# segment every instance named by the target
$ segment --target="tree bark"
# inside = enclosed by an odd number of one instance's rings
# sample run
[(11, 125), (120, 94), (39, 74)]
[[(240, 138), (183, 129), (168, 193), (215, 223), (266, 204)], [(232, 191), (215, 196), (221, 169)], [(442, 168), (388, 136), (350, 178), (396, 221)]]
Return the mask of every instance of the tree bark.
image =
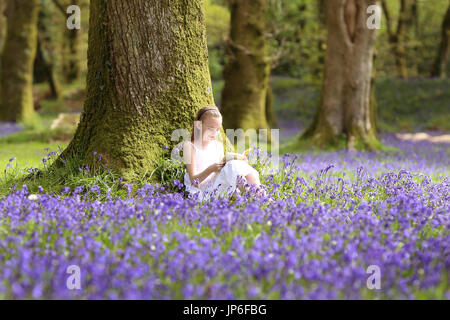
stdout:
[(442, 32), (441, 41), (439, 49), (433, 68), (431, 75), (435, 77), (439, 77), (444, 78), (446, 77), (446, 70), (450, 53), (450, 3), (442, 24)]
[(204, 0), (165, 0), (155, 1), (91, 0), (89, 28), (87, 94), (80, 123), (73, 139), (61, 157), (76, 157), (94, 167), (97, 157), (93, 153), (102, 154), (102, 163), (107, 165), (128, 180), (151, 170), (154, 166), (153, 161), (164, 154), (163, 145), (173, 146), (181, 141), (170, 141), (173, 130), (181, 128), (191, 129), (196, 111), (201, 107), (214, 104), (208, 64), (204, 9)]
[(26, 121), (34, 113), (32, 91), (32, 86), (33, 64), (36, 52), (37, 38), (38, 0), (11, 0), (7, 2), (7, 34), (2, 56), (2, 70), (0, 82), (0, 120), (19, 122), (20, 121)]
[[(222, 93), (222, 102), (221, 109), (223, 116), (223, 124), (225, 129), (256, 129), (269, 129), (266, 117), (266, 99), (270, 69), (269, 57), (267, 55), (267, 48), (265, 34), (265, 24), (266, 0), (261, 0), (230, 0), (231, 10), (231, 26), (230, 35), (227, 45), (227, 52), (228, 62), (225, 67), (224, 72), (225, 84)], [(271, 141), (269, 136), (267, 141)]]
[(327, 2), (327, 23), (328, 33), (323, 86), (322, 88), (320, 106), (312, 123), (302, 136), (304, 138), (311, 138), (315, 144), (320, 146), (331, 145), (338, 145), (340, 136), (345, 135), (347, 140), (347, 148), (352, 149), (359, 147), (375, 149), (377, 145), (375, 122), (374, 104), (371, 87), (375, 34), (375, 30), (368, 29), (365, 22), (368, 18), (366, 11), (368, 6), (378, 4), (378, 0), (335, 0)]

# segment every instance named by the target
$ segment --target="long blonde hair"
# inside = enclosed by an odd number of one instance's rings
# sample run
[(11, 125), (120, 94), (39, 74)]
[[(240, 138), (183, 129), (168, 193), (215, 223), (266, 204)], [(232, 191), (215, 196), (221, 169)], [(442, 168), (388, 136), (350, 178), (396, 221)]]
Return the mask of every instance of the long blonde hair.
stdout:
[(195, 121), (202, 121), (206, 118), (205, 115), (218, 118), (221, 118), (222, 116), (218, 108), (214, 106), (207, 106), (198, 110), (195, 117), (193, 125), (191, 138), (191, 142), (194, 142), (194, 138), (195, 134), (196, 133), (201, 135), (201, 133), (195, 126)]

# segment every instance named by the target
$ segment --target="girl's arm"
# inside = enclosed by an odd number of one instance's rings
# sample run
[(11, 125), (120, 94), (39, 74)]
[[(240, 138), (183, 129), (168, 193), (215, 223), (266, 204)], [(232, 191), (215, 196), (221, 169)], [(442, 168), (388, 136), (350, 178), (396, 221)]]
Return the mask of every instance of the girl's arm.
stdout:
[(198, 187), (198, 185), (208, 177), (211, 173), (220, 171), (224, 164), (225, 163), (215, 163), (211, 165), (201, 172), (195, 175), (195, 154), (192, 143), (185, 143), (183, 150), (183, 156), (187, 171), (189, 175), (190, 181), (193, 182), (196, 178), (200, 182), (197, 184), (192, 183), (193, 186)]

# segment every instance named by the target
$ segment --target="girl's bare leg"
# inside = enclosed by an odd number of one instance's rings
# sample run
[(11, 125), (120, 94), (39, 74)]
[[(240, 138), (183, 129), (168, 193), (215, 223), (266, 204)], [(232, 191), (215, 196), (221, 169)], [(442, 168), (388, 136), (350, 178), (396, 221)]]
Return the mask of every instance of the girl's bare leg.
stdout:
[(245, 178), (250, 184), (254, 185), (257, 184), (255, 185), (260, 185), (260, 181), (258, 176), (254, 176), (252, 173), (245, 176)]
[[(265, 190), (261, 187), (260, 186), (261, 184), (258, 176), (254, 176), (253, 174), (248, 174), (245, 178), (251, 185), (255, 185), (257, 186), (256, 189), (258, 189), (257, 195), (261, 196), (262, 195), (267, 196), (267, 194)], [(269, 203), (271, 203), (274, 201), (273, 198), (270, 197), (269, 199)], [(249, 191), (250, 188), (249, 189), (247, 186), (246, 191)]]
[[(267, 196), (267, 194), (265, 190), (261, 187), (261, 184), (258, 176), (254, 176), (253, 174), (248, 174), (243, 181), (241, 180), (237, 185), (241, 193), (245, 191), (245, 192), (249, 192), (251, 188), (251, 186), (256, 186), (257, 191), (257, 195), (261, 196), (262, 195)], [(274, 202), (274, 199), (270, 197), (268, 201), (270, 203)], [(249, 183), (247, 184), (245, 183), (245, 179)]]

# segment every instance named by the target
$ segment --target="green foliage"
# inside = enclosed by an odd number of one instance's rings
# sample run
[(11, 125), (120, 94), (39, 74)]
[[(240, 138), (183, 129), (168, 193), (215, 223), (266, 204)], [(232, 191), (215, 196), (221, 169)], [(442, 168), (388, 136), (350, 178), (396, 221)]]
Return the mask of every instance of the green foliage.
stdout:
[(315, 113), (315, 109), (319, 102), (320, 94), (319, 87), (306, 82), (303, 80), (295, 78), (283, 77), (272, 77), (271, 84), (275, 101), (274, 107), (278, 117), (281, 119), (296, 119), (302, 121), (304, 126), (306, 124), (313, 119)]
[(73, 136), (75, 129), (65, 128), (49, 129), (45, 129), (33, 130), (29, 128), (25, 130), (17, 132), (5, 137), (0, 138), (0, 143), (11, 144), (32, 142), (51, 143), (57, 141), (69, 141)]
[(100, 200), (104, 200), (108, 197), (123, 197), (127, 195), (128, 185), (122, 183), (122, 179), (106, 168), (99, 166), (96, 168), (90, 168), (77, 158), (73, 158), (65, 159), (62, 165), (54, 165), (54, 162), (60, 154), (62, 150), (47, 153), (47, 157), (43, 158), (41, 166), (23, 169), (17, 166), (13, 168), (5, 170), (3, 176), (0, 180), (0, 195), (8, 193), (12, 189), (19, 188), (26, 183), (31, 193), (39, 193), (41, 188), (47, 192), (63, 193), (70, 196), (78, 187), (77, 193), (85, 193), (91, 190), (90, 197)]
[(178, 192), (184, 192), (185, 188), (184, 185), (181, 188), (181, 184), (184, 184), (184, 175), (187, 172), (185, 166), (182, 161), (176, 161), (169, 158), (160, 158), (154, 161), (154, 165), (155, 169), (150, 174), (149, 178), (159, 182), (162, 187), (169, 191)]
[(228, 37), (230, 25), (230, 13), (227, 7), (219, 2), (208, 0), (205, 2), (206, 18), (207, 39), (209, 52), (209, 67), (212, 80), (213, 79), (221, 79), (225, 62), (225, 41)]
[(217, 3), (214, 3), (210, 0), (206, 0), (205, 4), (207, 32), (208, 46), (215, 46), (223, 42), (228, 36), (230, 21), (230, 13), (227, 7), (224, 6)]
[(393, 79), (384, 79), (376, 81), (375, 92), (378, 105), (378, 121), (379, 129), (384, 132), (407, 131), (439, 130), (446, 131), (450, 131), (450, 115), (448, 111), (450, 108), (450, 80), (426, 79), (411, 79), (407, 80)]
[(212, 80), (213, 79), (218, 79), (222, 78), (224, 66), (224, 56), (223, 49), (221, 48), (214, 48), (209, 50), (209, 67)]
[[(0, 196), (6, 194), (13, 188), (19, 188), (26, 183), (31, 193), (38, 193), (41, 187), (47, 192), (64, 193), (69, 196), (77, 189), (79, 194), (84, 194), (94, 190), (95, 192), (88, 194), (91, 199), (104, 200), (110, 197), (124, 197), (148, 183), (152, 183), (162, 187), (164, 191), (175, 192), (184, 192), (185, 188), (181, 185), (184, 181), (185, 167), (182, 162), (163, 157), (154, 160), (155, 169), (151, 172), (144, 174), (139, 178), (134, 180), (128, 184), (123, 182), (121, 178), (98, 161), (96, 166), (90, 167), (77, 157), (64, 159), (56, 166), (54, 162), (60, 156), (62, 148), (58, 146), (58, 151), (51, 151), (46, 153), (47, 157), (41, 158), (40, 165), (36, 160), (25, 162), (21, 155), (15, 155), (20, 159), (7, 160), (12, 154), (0, 154), (0, 164), (4, 163), (6, 167), (0, 179)], [(33, 144), (28, 143), (28, 150)], [(102, 155), (96, 154), (97, 160)]]
[(43, 128), (43, 126), (42, 121), (38, 113), (33, 112), (25, 118), (22, 124), (23, 128), (26, 130), (42, 130)]
[(299, 0), (284, 1), (272, 0), (268, 0), (268, 7), (266, 20), (268, 39), (270, 50), (270, 56), (275, 59), (273, 67), (275, 74), (301, 78), (306, 81), (315, 82), (320, 81), (322, 73), (325, 50), (326, 34), (326, 29), (323, 23), (321, 1)]
[[(409, 77), (425, 76), (429, 76), (438, 51), (441, 38), (441, 26), (449, 0), (434, 0), (432, 1), (417, 1), (418, 6), (417, 15), (418, 20), (416, 23), (412, 12), (409, 12), (409, 23), (407, 23), (406, 36), (405, 40), (407, 71)], [(392, 52), (391, 44), (389, 43), (385, 16), (383, 15), (381, 22), (381, 29), (377, 32), (376, 49), (377, 57), (375, 61), (375, 67), (378, 76), (384, 77), (389, 76), (396, 76), (395, 61)], [(386, 1), (393, 21), (392, 26), (395, 32), (397, 24), (399, 11), (400, 1)], [(450, 63), (447, 68), (450, 70)]]

